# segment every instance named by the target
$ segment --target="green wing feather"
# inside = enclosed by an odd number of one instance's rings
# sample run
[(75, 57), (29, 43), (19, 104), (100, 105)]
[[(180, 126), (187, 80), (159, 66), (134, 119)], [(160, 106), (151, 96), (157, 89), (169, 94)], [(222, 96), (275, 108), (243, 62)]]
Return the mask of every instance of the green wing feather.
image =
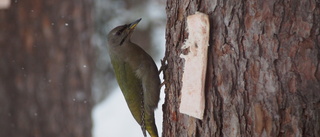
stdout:
[(142, 87), (141, 80), (137, 78), (129, 65), (129, 64), (126, 63), (118, 60), (113, 59), (112, 63), (116, 76), (117, 81), (124, 96), (128, 106), (133, 116), (138, 123), (141, 124), (142, 120), (141, 119), (141, 115), (142, 109), (141, 111), (142, 104), (141, 100), (143, 99), (142, 94)]
[[(146, 129), (152, 137), (158, 137), (158, 134), (154, 118), (154, 110), (145, 110), (143, 102), (143, 94), (142, 81), (135, 74), (135, 73), (129, 65), (128, 63), (122, 61), (116, 60), (114, 57), (112, 60), (112, 64), (114, 69), (117, 81), (124, 96), (128, 106), (132, 114), (135, 119), (142, 127), (143, 132), (145, 135)], [(142, 120), (142, 112), (144, 115), (144, 120)], [(143, 123), (144, 121), (144, 125), (142, 125)], [(147, 111), (149, 112), (144, 112)]]

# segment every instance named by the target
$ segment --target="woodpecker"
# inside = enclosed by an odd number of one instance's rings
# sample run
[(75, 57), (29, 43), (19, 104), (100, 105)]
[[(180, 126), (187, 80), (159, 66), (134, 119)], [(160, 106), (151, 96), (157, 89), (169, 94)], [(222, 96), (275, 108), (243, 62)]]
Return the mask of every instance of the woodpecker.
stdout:
[(141, 18), (131, 23), (122, 25), (116, 27), (110, 31), (107, 37), (108, 41), (108, 51), (118, 84), (123, 94), (127, 104), (134, 118), (141, 127), (144, 137), (146, 137), (146, 132), (147, 130), (151, 137), (158, 137), (158, 133), (154, 117), (154, 111), (157, 107), (159, 101), (160, 91), (160, 79), (158, 73), (158, 69), (154, 61), (150, 55), (144, 51), (141, 47), (136, 44), (131, 42), (130, 38), (132, 33), (137, 25), (141, 20)]

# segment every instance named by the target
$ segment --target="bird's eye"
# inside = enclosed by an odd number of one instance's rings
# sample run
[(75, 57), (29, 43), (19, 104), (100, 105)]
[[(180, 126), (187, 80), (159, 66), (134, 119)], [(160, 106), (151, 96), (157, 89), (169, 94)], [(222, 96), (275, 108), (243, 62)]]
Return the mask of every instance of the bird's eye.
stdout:
[(116, 35), (120, 35), (121, 33), (122, 32), (118, 31), (117, 30)]

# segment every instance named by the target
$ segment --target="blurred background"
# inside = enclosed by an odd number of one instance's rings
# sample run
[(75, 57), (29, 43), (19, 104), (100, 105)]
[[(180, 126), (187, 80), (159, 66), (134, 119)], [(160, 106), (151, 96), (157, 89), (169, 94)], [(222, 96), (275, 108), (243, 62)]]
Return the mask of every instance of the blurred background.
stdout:
[[(138, 18), (142, 18), (131, 39), (149, 53), (160, 68), (160, 59), (164, 56), (166, 15), (164, 0), (139, 0), (135, 1), (125, 0), (72, 0), (68, 1), (58, 0), (54, 1), (38, 0), (29, 1), (13, 0), (0, 0), (0, 129), (0, 136), (8, 136), (12, 137), (29, 136), (37, 137), (47, 136), (108, 137), (142, 137), (141, 129), (132, 116), (115, 79), (106, 46), (106, 35), (114, 27), (134, 21)], [(156, 114), (156, 120), (159, 134), (162, 130), (162, 106), (164, 99), (163, 91), (161, 91), (161, 99)]]

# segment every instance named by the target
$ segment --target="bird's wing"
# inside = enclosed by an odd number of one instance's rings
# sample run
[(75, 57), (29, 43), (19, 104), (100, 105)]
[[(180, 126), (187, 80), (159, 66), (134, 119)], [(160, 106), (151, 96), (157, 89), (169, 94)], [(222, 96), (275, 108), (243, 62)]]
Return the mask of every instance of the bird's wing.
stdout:
[(128, 106), (133, 116), (138, 123), (143, 127), (142, 129), (144, 134), (145, 134), (144, 123), (143, 125), (144, 120), (142, 120), (142, 118), (144, 114), (143, 95), (143, 91), (141, 79), (138, 78), (135, 74), (131, 67), (130, 67), (128, 63), (114, 59), (112, 59), (112, 65), (113, 65), (116, 76), (117, 81), (124, 96)]

